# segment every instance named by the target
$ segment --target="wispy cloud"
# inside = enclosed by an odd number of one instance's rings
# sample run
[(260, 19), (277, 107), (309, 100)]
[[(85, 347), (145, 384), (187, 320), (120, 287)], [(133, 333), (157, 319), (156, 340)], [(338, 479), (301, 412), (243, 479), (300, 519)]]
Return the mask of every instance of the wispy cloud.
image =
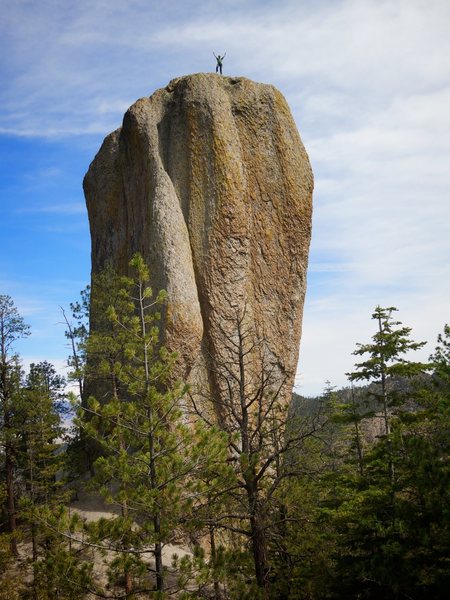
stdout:
[(24, 206), (16, 208), (16, 213), (21, 214), (35, 214), (39, 213), (43, 214), (64, 215), (77, 215), (86, 214), (86, 207), (84, 202), (66, 202), (64, 203), (49, 205), (44, 205)]
[[(47, 135), (95, 134), (110, 128), (113, 122), (104, 115), (115, 116), (117, 125), (124, 108), (138, 96), (152, 91), (152, 81), (165, 79), (187, 71), (210, 70), (213, 66), (211, 51), (219, 47), (227, 51), (227, 70), (278, 83), (294, 94), (303, 89), (301, 97), (312, 113), (338, 117), (345, 105), (360, 107), (352, 116), (364, 119), (366, 113), (357, 99), (363, 96), (370, 106), (385, 102), (387, 89), (393, 98), (440, 86), (450, 50), (448, 31), (450, 12), (448, 2), (434, 0), (426, 5), (420, 0), (391, 2), (367, 0), (335, 2), (300, 3), (292, 1), (255, 3), (245, 2), (227, 4), (192, 2), (167, 4), (138, 1), (125, 3), (113, 0), (108, 3), (80, 1), (67, 7), (49, 0), (44, 0), (33, 10), (27, 2), (11, 3), (5, 15), (3, 30), (8, 50), (9, 83), (0, 95), (4, 118), (0, 123), (0, 131)], [(329, 99), (343, 102), (338, 112)]]

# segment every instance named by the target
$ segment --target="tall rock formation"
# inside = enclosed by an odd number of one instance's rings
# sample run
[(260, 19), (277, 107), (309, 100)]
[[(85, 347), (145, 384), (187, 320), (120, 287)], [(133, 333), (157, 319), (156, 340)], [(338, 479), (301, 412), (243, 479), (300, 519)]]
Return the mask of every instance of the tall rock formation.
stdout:
[(298, 357), (311, 225), (313, 178), (308, 158), (285, 100), (274, 87), (239, 78), (222, 77), (214, 74), (197, 74), (173, 80), (167, 87), (137, 101), (125, 114), (122, 127), (106, 137), (84, 180), (92, 241), (92, 274), (98, 273), (109, 260), (120, 272), (126, 272), (129, 259), (139, 251), (149, 265), (154, 289), (166, 289), (170, 298), (162, 326), (166, 345), (180, 354), (180, 375), (197, 385), (209, 385), (213, 394), (220, 394), (220, 386), (215, 377), (218, 365), (229, 359), (236, 319), (244, 314), (245, 325), (259, 340), (260, 358), (286, 380), (283, 394), (290, 396)]

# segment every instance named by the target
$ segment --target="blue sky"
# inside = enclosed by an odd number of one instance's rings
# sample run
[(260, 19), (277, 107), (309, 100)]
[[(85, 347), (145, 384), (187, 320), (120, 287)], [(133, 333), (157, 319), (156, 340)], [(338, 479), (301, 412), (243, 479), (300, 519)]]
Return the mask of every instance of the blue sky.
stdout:
[(376, 304), (399, 307), (399, 318), (413, 329), (413, 338), (430, 341), (422, 356), (427, 357), (449, 316), (450, 62), (450, 3), (446, 0), (267, 0), (196, 1), (108, 0), (1, 0), (0, 45), (0, 240), (0, 293), (11, 295), (33, 330), (32, 336), (18, 345), (25, 362), (47, 359), (62, 367), (67, 353), (59, 305), (67, 308), (90, 279), (90, 241), (81, 180), (105, 135), (120, 125), (124, 110), (138, 98), (148, 95), (174, 78), (189, 73), (214, 70), (213, 52), (227, 52), (223, 73), (274, 84), (285, 94), (311, 160), (315, 176), (313, 235), (297, 390), (308, 395), (322, 391), (325, 379), (342, 386), (355, 358), (351, 356), (357, 342), (366, 342), (374, 329), (369, 315)]

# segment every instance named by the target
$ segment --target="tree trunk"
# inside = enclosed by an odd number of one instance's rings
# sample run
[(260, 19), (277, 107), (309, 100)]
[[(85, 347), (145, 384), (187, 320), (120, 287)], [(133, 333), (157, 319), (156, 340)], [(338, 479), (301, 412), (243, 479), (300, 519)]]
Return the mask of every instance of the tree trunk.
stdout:
[(257, 487), (257, 483), (254, 480), (247, 485), (247, 493), (249, 504), (251, 541), (252, 545), (252, 551), (254, 560), (255, 576), (258, 587), (263, 591), (262, 599), (266, 600), (269, 596), (268, 566), (267, 561), (267, 546), (266, 537), (263, 525), (263, 521), (258, 500)]
[(127, 596), (132, 592), (132, 580), (131, 576), (129, 572), (125, 572), (124, 576), (125, 582), (125, 592)]
[(364, 477), (364, 463), (363, 461), (364, 455), (360, 429), (359, 424), (360, 420), (357, 413), (357, 405), (354, 394), (353, 382), (351, 388), (351, 395), (352, 409), (353, 421), (355, 432), (355, 443), (357, 451), (358, 459), (358, 466), (360, 475)]
[[(210, 525), (210, 558), (215, 570), (217, 555), (216, 551), (215, 534), (214, 527)], [(215, 575), (213, 582), (214, 588), (214, 600), (221, 600), (222, 598), (219, 581), (217, 579)]]
[[(125, 592), (128, 596), (132, 591), (132, 580), (131, 576), (129, 572), (125, 570), (124, 573), (124, 582)], [(128, 517), (128, 504), (126, 500), (122, 503), (121, 507), (121, 511), (122, 515), (124, 518)], [(121, 438), (121, 446), (123, 449), (123, 443)]]
[[(162, 555), (162, 544), (158, 541), (155, 545), (154, 549), (155, 557), (156, 581), (156, 588), (158, 591), (162, 591), (164, 586), (163, 566)], [(155, 534), (159, 537), (161, 529), (160, 519), (158, 511), (154, 517), (154, 526)]]
[(263, 592), (263, 596), (264, 600), (268, 599), (269, 587), (268, 575), (267, 554), (266, 541), (264, 531), (258, 515), (252, 515), (250, 522), (251, 529), (252, 549), (254, 561), (255, 573), (256, 581), (258, 586)]
[(364, 458), (360, 432), (358, 422), (354, 421), (355, 435), (355, 439), (357, 451), (358, 459), (358, 466), (360, 475), (364, 477)]
[(7, 506), (8, 520), (8, 527), (11, 535), (10, 544), (11, 552), (16, 558), (19, 557), (15, 535), (17, 527), (14, 490), (14, 467), (12, 457), (12, 451), (8, 442), (5, 447), (5, 457), (6, 479)]
[(37, 528), (36, 524), (33, 519), (31, 526), (32, 548), (32, 559), (33, 563), (37, 562), (38, 558), (38, 554), (37, 533)]
[[(131, 594), (133, 585), (132, 584), (132, 579), (130, 574), (126, 569), (124, 572), (124, 584), (126, 596), (127, 595)], [(121, 511), (122, 517), (127, 518), (129, 513), (128, 506), (128, 502), (126, 498), (121, 505)], [(118, 392), (115, 377), (113, 377), (113, 394), (115, 399), (118, 399)], [(123, 431), (120, 434), (120, 449), (124, 452), (126, 449), (125, 444), (123, 436)], [(118, 417), (118, 425), (119, 421), (120, 417)]]

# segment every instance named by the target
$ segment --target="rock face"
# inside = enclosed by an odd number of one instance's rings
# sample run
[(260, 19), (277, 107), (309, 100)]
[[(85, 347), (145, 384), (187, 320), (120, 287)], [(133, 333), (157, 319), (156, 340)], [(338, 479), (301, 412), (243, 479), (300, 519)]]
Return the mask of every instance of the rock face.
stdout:
[(232, 78), (211, 74), (197, 74), (173, 80), (167, 87), (137, 101), (125, 114), (122, 127), (106, 137), (84, 180), (92, 242), (92, 273), (98, 273), (109, 260), (120, 272), (126, 272), (129, 260), (135, 252), (141, 252), (150, 268), (153, 289), (167, 289), (169, 301), (163, 324), (166, 345), (180, 354), (180, 375), (197, 384), (208, 384), (214, 393), (221, 393), (213, 373), (230, 351), (223, 339), (232, 336), (237, 316), (244, 316), (246, 328), (252, 330), (260, 341), (264, 360), (286, 379), (284, 396), (290, 396), (298, 357), (311, 225), (313, 177), (308, 158), (284, 98), (273, 86), (254, 83), (244, 78)]

